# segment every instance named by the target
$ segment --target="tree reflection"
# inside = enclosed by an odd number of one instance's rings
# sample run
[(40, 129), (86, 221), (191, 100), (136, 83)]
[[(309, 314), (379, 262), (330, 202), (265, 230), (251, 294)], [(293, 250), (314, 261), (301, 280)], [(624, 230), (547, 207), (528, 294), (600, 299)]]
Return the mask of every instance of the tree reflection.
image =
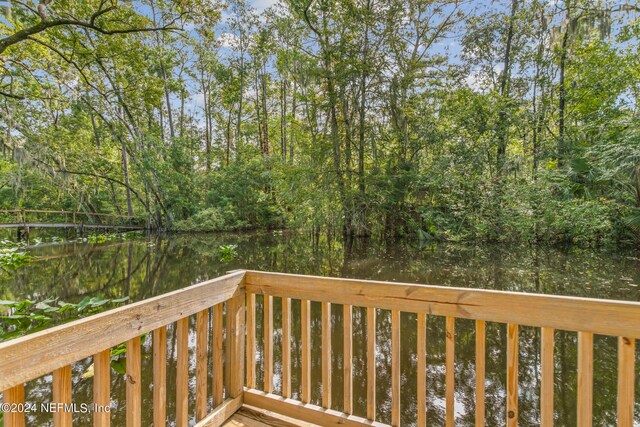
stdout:
[[(355, 239), (345, 243), (325, 236), (261, 233), (163, 236), (95, 245), (76, 243), (34, 249), (31, 254), (39, 257), (38, 261), (11, 273), (0, 273), (0, 299), (10, 299), (55, 297), (77, 303), (82, 297), (99, 295), (109, 298), (129, 296), (132, 301), (141, 300), (208, 279), (234, 269), (249, 269), (456, 286), (640, 301), (640, 258), (633, 252), (594, 252), (522, 246), (470, 246), (439, 244), (423, 247), (411, 243)], [(345, 362), (353, 365), (354, 414), (364, 416), (366, 412), (366, 312), (358, 306), (353, 309), (353, 360), (345, 361), (342, 356), (343, 307), (335, 304), (332, 308), (333, 408), (343, 409), (343, 370)], [(475, 325), (473, 321), (458, 319), (456, 323), (456, 424), (464, 426), (475, 424)], [(504, 425), (505, 416), (506, 348), (506, 325), (487, 322), (486, 338), (486, 426)], [(519, 425), (539, 425), (540, 330), (521, 326), (519, 337)], [(558, 425), (575, 426), (577, 340), (575, 332), (555, 331), (555, 416)], [(596, 336), (594, 343), (594, 424), (615, 425), (617, 366), (616, 338)], [(445, 318), (430, 316), (427, 322), (427, 421), (429, 425), (443, 425), (445, 413)], [(412, 425), (416, 418), (416, 315), (404, 312), (401, 317), (401, 393), (403, 425)], [(380, 421), (390, 422), (391, 323), (389, 311), (377, 310), (377, 416)], [(313, 302), (311, 311), (312, 403), (321, 402), (321, 321), (319, 304)], [(299, 399), (301, 387), (300, 302), (292, 300), (291, 355), (292, 396)], [(170, 420), (175, 413), (175, 333), (171, 324), (168, 329), (167, 413)], [(275, 392), (281, 392), (281, 298), (274, 298), (274, 354)], [(73, 396), (75, 402), (91, 402), (92, 379), (81, 379), (81, 375), (91, 363), (90, 359), (74, 364)], [(124, 424), (124, 377), (112, 372), (113, 425)], [(152, 407), (151, 341), (149, 337), (143, 346), (143, 406)], [(34, 402), (49, 402), (51, 398), (51, 377), (47, 376), (28, 383), (27, 398)], [(263, 385), (262, 298), (257, 296), (257, 383)], [(227, 264), (219, 260), (218, 247), (223, 244), (237, 244), (237, 257)], [(46, 425), (51, 423), (49, 414), (30, 414), (29, 425)], [(74, 420), (79, 425), (90, 425), (90, 415), (77, 415)], [(191, 347), (190, 368), (195, 373), (195, 356)], [(150, 424), (151, 411), (145, 411), (143, 424)]]

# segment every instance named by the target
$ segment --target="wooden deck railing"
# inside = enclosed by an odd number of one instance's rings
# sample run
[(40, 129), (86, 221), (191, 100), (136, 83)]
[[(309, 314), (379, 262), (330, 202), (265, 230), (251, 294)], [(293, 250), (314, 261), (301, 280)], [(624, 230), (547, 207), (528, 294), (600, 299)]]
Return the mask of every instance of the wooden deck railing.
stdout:
[[(248, 271), (239, 271), (204, 283), (5, 343), (0, 345), (0, 386), (5, 402), (21, 402), (24, 397), (23, 383), (53, 371), (53, 401), (71, 402), (71, 363), (93, 355), (95, 370), (93, 399), (96, 404), (109, 403), (109, 349), (125, 341), (127, 345), (126, 426), (141, 426), (140, 334), (153, 331), (153, 426), (166, 424), (166, 325), (177, 321), (177, 351), (176, 426), (188, 425), (188, 316), (196, 315), (195, 417), (199, 425), (219, 426), (244, 403), (322, 426), (364, 426), (383, 425), (376, 417), (376, 357), (382, 343), (391, 350), (391, 425), (400, 425), (405, 406), (401, 399), (401, 354), (409, 349), (401, 346), (401, 313), (415, 313), (417, 374), (407, 381), (416, 381), (416, 425), (426, 426), (427, 390), (427, 339), (427, 317), (436, 316), (445, 318), (445, 426), (454, 426), (455, 380), (455, 319), (475, 320), (475, 426), (485, 424), (485, 322), (506, 323), (506, 426), (518, 425), (518, 366), (519, 326), (541, 328), (540, 426), (554, 425), (554, 330), (575, 331), (578, 335), (577, 426), (592, 426), (593, 384), (593, 334), (618, 337), (617, 426), (634, 426), (635, 339), (640, 338), (640, 303), (343, 279)], [(366, 415), (354, 416), (353, 323), (354, 306), (366, 309)], [(343, 372), (332, 372), (332, 358), (333, 304), (342, 305), (343, 326)], [(376, 313), (383, 309), (391, 312), (391, 343), (376, 342)], [(300, 361), (292, 357), (293, 329), (292, 300), (300, 300)], [(312, 302), (320, 304), (321, 345), (312, 347)], [(343, 377), (343, 402), (337, 405), (332, 396), (332, 379)], [(312, 355), (321, 352), (321, 384), (312, 379)], [(213, 364), (211, 391), (214, 408), (207, 409), (207, 365)], [(24, 425), (24, 414), (5, 414), (5, 426)], [(292, 366), (300, 367), (300, 392), (292, 391)], [(54, 417), (55, 426), (71, 425), (71, 415), (63, 413)], [(95, 413), (95, 426), (109, 426), (109, 415)], [(281, 358), (274, 360), (274, 336), (281, 337)], [(312, 391), (321, 385), (319, 405), (313, 404)], [(281, 319), (280, 336), (273, 330), (275, 318)], [(213, 350), (211, 362), (206, 351), (209, 336)], [(257, 367), (262, 369), (262, 386), (258, 388)], [(208, 309), (212, 308), (212, 329), (208, 330)], [(281, 312), (274, 316), (276, 303), (281, 298)], [(262, 343), (256, 342), (258, 328), (262, 333)]]
[[(93, 388), (93, 403), (99, 407), (109, 406), (111, 400), (110, 385), (110, 349), (126, 341), (126, 426), (142, 426), (141, 387), (141, 335), (151, 332), (153, 345), (153, 418), (155, 426), (166, 425), (166, 395), (167, 365), (166, 326), (176, 321), (177, 348), (176, 403), (176, 426), (186, 426), (188, 421), (188, 386), (189, 316), (196, 315), (196, 417), (201, 425), (219, 425), (218, 420), (227, 418), (242, 405), (244, 375), (244, 292), (241, 286), (244, 272), (235, 272), (213, 280), (136, 303), (0, 344), (0, 388), (3, 392), (3, 403), (24, 404), (24, 382), (53, 373), (52, 395), (54, 403), (71, 404), (71, 364), (93, 356), (94, 371)], [(207, 413), (207, 350), (208, 336), (214, 344), (212, 397), (215, 408)], [(4, 427), (25, 426), (25, 412), (4, 412)], [(226, 370), (225, 386), (223, 390), (222, 340), (224, 335), (222, 318), (224, 309), (226, 317), (226, 360), (231, 368)], [(53, 414), (53, 426), (71, 426), (73, 413), (61, 411)], [(94, 412), (94, 426), (110, 426), (110, 414), (107, 412)], [(212, 328), (208, 330), (208, 312), (211, 308), (213, 317)]]

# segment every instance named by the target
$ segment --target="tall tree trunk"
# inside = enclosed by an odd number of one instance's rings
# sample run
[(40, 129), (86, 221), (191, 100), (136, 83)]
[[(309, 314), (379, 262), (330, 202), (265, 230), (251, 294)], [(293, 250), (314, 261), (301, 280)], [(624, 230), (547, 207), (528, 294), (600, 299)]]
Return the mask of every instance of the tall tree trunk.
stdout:
[(263, 64), (263, 70), (261, 75), (262, 89), (262, 98), (263, 120), (263, 143), (264, 141), (263, 150), (263, 155), (269, 155), (269, 143), (268, 122), (267, 99), (267, 75), (265, 67), (265, 64)]
[(517, 0), (512, 0), (510, 18), (507, 32), (505, 50), (503, 59), (504, 65), (501, 78), (500, 97), (500, 108), (498, 122), (499, 129), (497, 154), (496, 173), (500, 176), (502, 174), (506, 157), (506, 150), (509, 139), (508, 135), (509, 131), (509, 119), (508, 115), (510, 88), (511, 60), (511, 55), (514, 30), (514, 23), (518, 5)]
[[(569, 28), (567, 28), (563, 36), (561, 48), (559, 69), (560, 75), (559, 79), (558, 112), (559, 116), (558, 121), (558, 132), (557, 153), (558, 166), (562, 166), (565, 157), (567, 153), (567, 148), (565, 138), (565, 120), (566, 98), (566, 84), (565, 80), (567, 56), (569, 33)], [(567, 13), (568, 18), (570, 21), (570, 5)]]
[(226, 166), (229, 166), (230, 162), (231, 140), (231, 113), (232, 115), (231, 109), (229, 109), (227, 121), (226, 134)]
[(256, 94), (255, 99), (255, 105), (257, 125), (259, 136), (259, 148), (262, 153), (264, 153), (264, 138), (262, 122), (261, 118), (260, 95), (260, 88), (258, 70), (257, 63), (255, 63), (254, 83), (255, 87)]
[[(540, 29), (538, 35), (539, 41), (535, 60), (536, 66), (536, 70), (534, 79), (533, 100), (533, 129), (532, 154), (533, 158), (532, 167), (533, 180), (537, 180), (537, 176), (540, 150), (540, 141), (543, 128), (545, 113), (543, 107), (545, 91), (541, 77), (542, 71), (542, 63), (544, 51), (544, 30)], [(542, 23), (545, 19), (545, 15), (544, 7), (540, 8), (540, 22)]]
[(289, 147), (289, 161), (293, 163), (294, 155), (294, 130), (296, 118), (297, 106), (296, 98), (297, 92), (297, 83), (294, 79), (294, 83), (292, 97), (292, 122), (290, 126)]
[(179, 136), (182, 137), (184, 133), (184, 120), (185, 98), (185, 90), (181, 89), (180, 93), (181, 99), (180, 111), (179, 124)]
[(366, 82), (368, 75), (368, 70), (369, 28), (369, 14), (371, 10), (371, 6), (372, 0), (367, 0), (367, 4), (365, 22), (365, 30), (362, 57), (362, 63), (363, 69), (360, 78), (360, 97), (359, 120), (358, 151), (358, 184), (359, 196), (358, 211), (361, 215), (361, 219), (360, 223), (364, 225), (361, 232), (368, 235), (368, 225), (366, 225), (367, 216), (366, 209), (365, 184), (365, 168), (364, 164), (365, 148), (365, 129), (367, 90)]
[(170, 137), (173, 138), (175, 137), (175, 133), (174, 128), (170, 98), (170, 92), (167, 83), (167, 75), (165, 67), (163, 61), (160, 61), (161, 71), (164, 84), (164, 89), (167, 108), (167, 115), (170, 133)]
[(282, 160), (286, 162), (287, 152), (287, 120), (286, 116), (287, 112), (287, 104), (286, 81), (284, 76), (281, 81), (281, 138), (281, 144)]
[(209, 98), (208, 89), (204, 81), (204, 74), (202, 74), (203, 107), (205, 119), (205, 158), (206, 172), (210, 172), (211, 168), (211, 129), (210, 125), (209, 102)]
[(129, 216), (133, 216), (133, 211), (130, 187), (130, 179), (129, 175), (127, 154), (126, 147), (124, 140), (122, 138), (121, 143), (122, 161), (123, 169), (123, 173), (126, 186), (126, 191), (127, 211)]
[(90, 112), (90, 116), (95, 142), (97, 148), (100, 148), (100, 139), (97, 127), (95, 120), (95, 116), (94, 116), (93, 112)]
[[(244, 81), (244, 50), (241, 49), (240, 54), (240, 85), (239, 92), (240, 92), (238, 105), (237, 116), (235, 144), (236, 152), (236, 158), (239, 158), (239, 152), (241, 144), (242, 139), (241, 132), (241, 128), (243, 105)], [(229, 162), (229, 154), (227, 154), (227, 165)]]

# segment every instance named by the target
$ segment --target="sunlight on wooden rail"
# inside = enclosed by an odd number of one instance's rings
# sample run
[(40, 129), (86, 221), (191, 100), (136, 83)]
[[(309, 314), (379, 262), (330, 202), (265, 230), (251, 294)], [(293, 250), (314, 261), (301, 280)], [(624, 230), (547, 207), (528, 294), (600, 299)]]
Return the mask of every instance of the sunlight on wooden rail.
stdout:
[[(72, 364), (90, 357), (94, 360), (93, 403), (107, 406), (111, 399), (110, 349), (126, 342), (126, 426), (143, 426), (141, 366), (141, 335), (151, 333), (153, 368), (153, 413), (148, 416), (155, 426), (167, 424), (167, 412), (167, 326), (174, 324), (176, 360), (175, 425), (185, 426), (195, 419), (198, 426), (220, 426), (243, 405), (250, 405), (310, 423), (346, 426), (399, 425), (406, 420), (419, 426), (427, 426), (427, 343), (438, 338), (428, 335), (427, 320), (439, 317), (444, 321), (443, 337), (445, 352), (444, 423), (448, 427), (456, 422), (456, 319), (470, 319), (475, 322), (475, 399), (474, 414), (476, 427), (485, 424), (486, 322), (506, 324), (506, 354), (505, 426), (518, 426), (519, 390), (518, 365), (521, 326), (540, 328), (540, 426), (554, 425), (554, 336), (556, 330), (577, 332), (577, 426), (593, 425), (594, 335), (618, 336), (617, 409), (617, 426), (630, 427), (634, 425), (635, 340), (640, 337), (640, 303), (553, 296), (248, 271), (237, 271), (213, 280), (0, 344), (0, 383), (4, 404), (25, 402), (25, 383), (51, 373), (53, 402), (71, 403)], [(361, 414), (354, 414), (354, 312), (362, 318), (364, 357), (360, 364), (366, 368), (366, 402)], [(380, 348), (389, 349), (390, 383), (376, 384)], [(189, 346), (195, 346), (195, 400), (191, 414), (189, 402)], [(402, 378), (401, 361), (405, 351), (415, 354), (416, 377)], [(403, 402), (402, 381), (416, 382), (415, 407)], [(375, 396), (384, 384), (390, 397), (390, 412), (383, 416)], [(4, 426), (24, 426), (25, 413), (4, 413)], [(61, 412), (52, 417), (54, 426), (71, 426), (73, 414)], [(113, 414), (98, 412), (93, 414), (94, 426), (109, 426)], [(415, 331), (400, 327), (405, 314), (415, 313)], [(378, 326), (389, 313), (390, 335), (380, 335)], [(403, 334), (415, 336), (413, 350), (400, 345)], [(317, 354), (320, 361), (319, 381), (312, 377), (312, 362)], [(333, 349), (333, 333), (342, 332), (342, 348)], [(342, 399), (334, 397), (332, 383), (342, 384)], [(190, 317), (195, 316), (194, 339), (190, 341)], [(342, 357), (342, 370), (335, 370), (331, 361)], [(319, 323), (313, 324), (312, 310), (320, 309)], [(319, 342), (312, 340), (312, 328), (320, 328)]]

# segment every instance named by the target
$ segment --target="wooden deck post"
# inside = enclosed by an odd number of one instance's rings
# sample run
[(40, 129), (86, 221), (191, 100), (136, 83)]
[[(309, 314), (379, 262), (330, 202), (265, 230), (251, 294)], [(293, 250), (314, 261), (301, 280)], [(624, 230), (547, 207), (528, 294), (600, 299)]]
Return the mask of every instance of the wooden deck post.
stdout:
[(227, 386), (227, 398), (238, 398), (242, 399), (245, 370), (245, 315), (246, 303), (245, 294), (242, 293), (235, 296), (227, 302), (227, 348), (226, 358), (229, 375), (229, 380)]
[[(14, 404), (20, 404), (24, 403), (24, 399), (25, 393), (23, 384), (21, 384), (3, 391), (3, 403)], [(25, 413), (16, 411), (12, 412), (8, 411), (3, 414), (4, 427), (25, 427)]]

